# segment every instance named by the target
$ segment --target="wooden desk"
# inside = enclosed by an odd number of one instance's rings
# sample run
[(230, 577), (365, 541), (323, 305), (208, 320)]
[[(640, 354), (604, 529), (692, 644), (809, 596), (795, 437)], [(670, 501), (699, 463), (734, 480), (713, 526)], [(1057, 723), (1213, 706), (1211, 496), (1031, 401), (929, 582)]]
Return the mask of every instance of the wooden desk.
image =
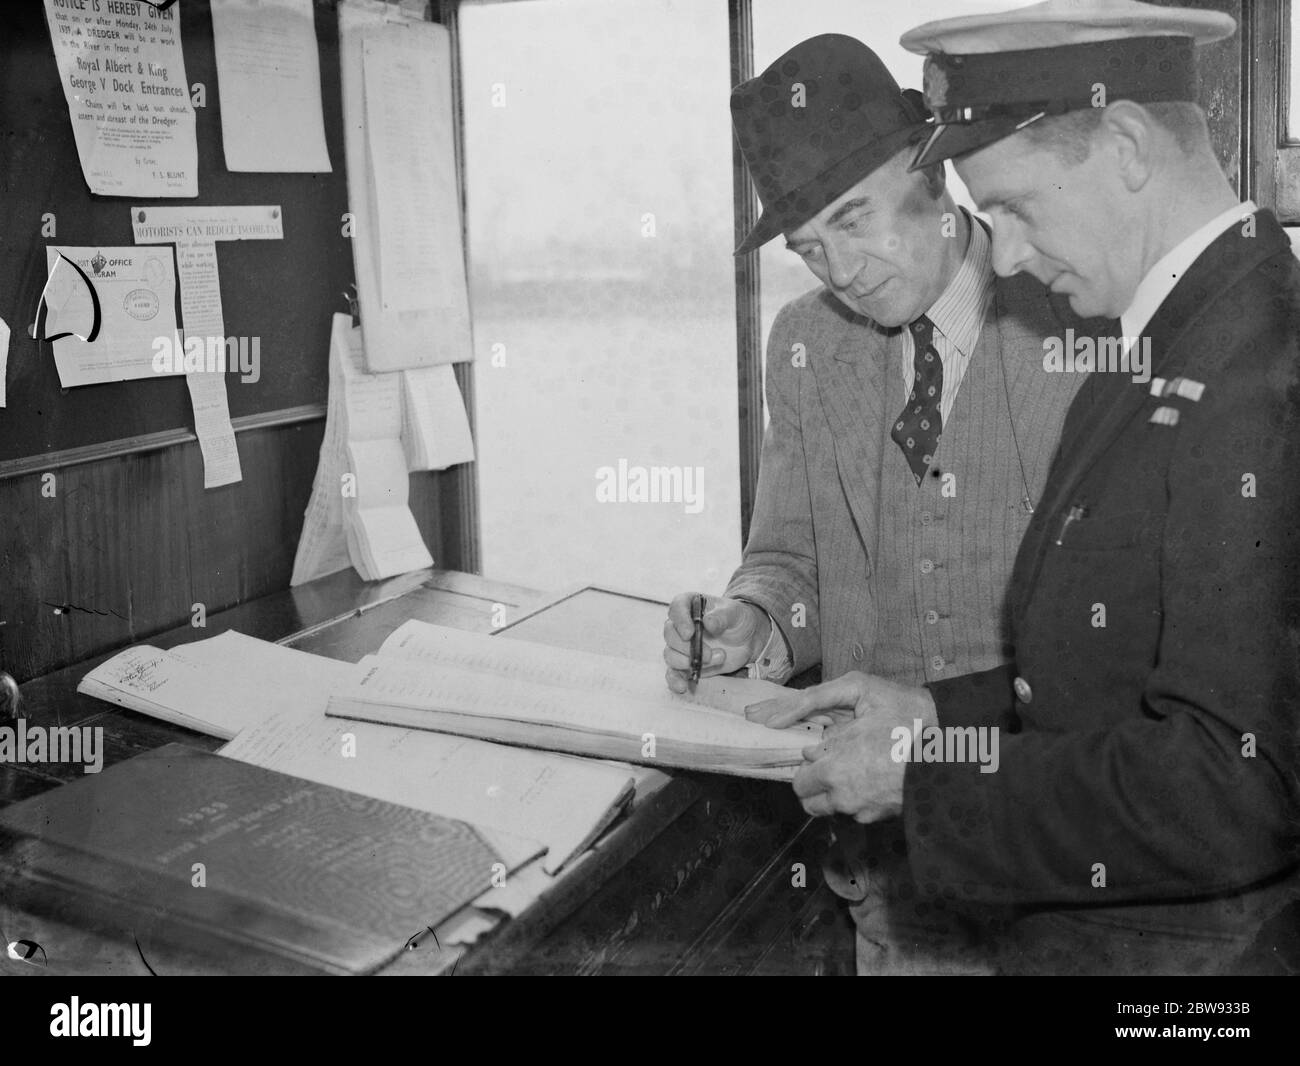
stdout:
[[(677, 772), (648, 774), (629, 812), (522, 914), (501, 924), (467, 950), (425, 945), (398, 958), (383, 973), (803, 973), (852, 971), (853, 938), (845, 913), (821, 883), (819, 837), (786, 784)], [(183, 627), (143, 641), (165, 648), (214, 636), (229, 629), (351, 662), (375, 651), (389, 633), (409, 617), (484, 633), (504, 626), (527, 638), (565, 645), (570, 600), (461, 573), (432, 570), (368, 586), (348, 571), (210, 616), (206, 628)], [(24, 711), (33, 726), (103, 726), (105, 766), (175, 740), (214, 751), (221, 741), (93, 700), (74, 691), (81, 678), (107, 655), (23, 684)], [(0, 927), (8, 938), (40, 942), (55, 973), (148, 973), (136, 946), (51, 917), (9, 911), (0, 900)], [(81, 774), (80, 765), (0, 765), (0, 806), (32, 796)], [(146, 960), (158, 974), (243, 973), (238, 959), (203, 960), (171, 950)], [(648, 634), (618, 629), (613, 608), (602, 639), (657, 649), (660, 639), (657, 625)], [(4, 960), (0, 973), (36, 973), (30, 964)], [(800, 862), (806, 870), (807, 887), (793, 887), (792, 867)], [(574, 646), (590, 647), (589, 636), (575, 634)]]

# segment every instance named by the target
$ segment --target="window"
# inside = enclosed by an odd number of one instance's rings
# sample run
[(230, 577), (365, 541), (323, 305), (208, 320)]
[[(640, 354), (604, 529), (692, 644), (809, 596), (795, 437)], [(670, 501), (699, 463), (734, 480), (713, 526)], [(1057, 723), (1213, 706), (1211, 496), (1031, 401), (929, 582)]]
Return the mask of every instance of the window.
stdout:
[(1286, 45), (1283, 53), (1288, 59), (1285, 72), (1289, 85), (1288, 104), (1287, 141), (1293, 144), (1300, 144), (1300, 4), (1290, 2), (1290, 17)]
[(1249, 20), (1252, 25), (1250, 65), (1254, 107), (1251, 133), (1253, 162), (1252, 196), (1262, 207), (1272, 207), (1285, 226), (1300, 227), (1300, 5), (1292, 0), (1279, 0), (1274, 4), (1258, 4), (1249, 10)]
[(551, 590), (591, 582), (663, 598), (685, 589), (721, 589), (740, 559), (739, 470), (727, 5), (691, 0), (534, 0), (523, 4), (461, 4), (459, 16), (470, 293), (475, 335), (475, 380), (482, 570), (488, 577)]

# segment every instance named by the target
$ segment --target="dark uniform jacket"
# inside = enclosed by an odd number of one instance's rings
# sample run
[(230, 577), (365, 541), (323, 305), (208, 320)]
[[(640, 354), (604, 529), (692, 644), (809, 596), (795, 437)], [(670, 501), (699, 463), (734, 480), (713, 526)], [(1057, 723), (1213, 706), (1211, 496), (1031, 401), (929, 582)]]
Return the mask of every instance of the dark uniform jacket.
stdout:
[(1293, 896), (1300, 829), (1300, 691), (1297, 644), (1300, 605), (1300, 266), (1272, 212), (1260, 211), (1254, 229), (1234, 224), (1193, 263), (1148, 324), (1154, 380), (1140, 385), (1122, 373), (1093, 373), (1072, 404), (1045, 492), (1018, 555), (1010, 595), (1016, 661), (1010, 666), (930, 684), (942, 726), (999, 726), (1000, 766), (993, 774), (969, 764), (911, 762), (906, 770), (904, 818), (910, 863), (919, 891), (959, 903), (1015, 905), (1003, 969), (1015, 972), (1211, 972), (1231, 969), (1268, 917)]

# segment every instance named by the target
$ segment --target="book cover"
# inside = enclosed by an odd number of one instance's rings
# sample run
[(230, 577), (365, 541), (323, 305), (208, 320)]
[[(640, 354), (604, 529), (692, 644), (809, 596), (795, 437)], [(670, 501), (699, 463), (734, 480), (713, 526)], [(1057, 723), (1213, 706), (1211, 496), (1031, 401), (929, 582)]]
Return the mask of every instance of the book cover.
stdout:
[(490, 887), (497, 855), (470, 825), (171, 743), (0, 811), (0, 890), (21, 905), (149, 943), (160, 941), (218, 959), (222, 971), (367, 973), (395, 957), (412, 935), (445, 919)]

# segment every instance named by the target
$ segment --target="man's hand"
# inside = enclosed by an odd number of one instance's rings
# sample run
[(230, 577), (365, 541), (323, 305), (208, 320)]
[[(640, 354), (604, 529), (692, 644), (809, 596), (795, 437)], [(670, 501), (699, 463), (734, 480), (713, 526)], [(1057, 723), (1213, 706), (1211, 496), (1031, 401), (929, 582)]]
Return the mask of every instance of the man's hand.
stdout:
[(830, 715), (836, 723), (825, 730), (821, 742), (804, 749), (805, 764), (797, 772), (792, 785), (806, 812), (818, 817), (842, 812), (865, 824), (901, 813), (906, 760), (895, 760), (891, 754), (896, 744), (892, 730), (904, 725), (910, 735), (918, 718), (922, 727), (939, 724), (933, 699), (926, 689), (901, 686), (870, 675), (854, 672), (806, 690), (792, 703), (780, 699), (748, 708), (746, 716), (778, 728), (821, 715)]
[[(770, 637), (771, 625), (764, 611), (754, 605), (723, 597), (707, 596), (705, 600), (703, 662), (701, 677), (733, 672), (744, 667), (758, 656)], [(664, 627), (666, 678), (669, 689), (680, 694), (687, 692), (690, 673), (690, 647), (693, 628), (690, 613), (692, 593), (683, 593), (672, 600)]]

